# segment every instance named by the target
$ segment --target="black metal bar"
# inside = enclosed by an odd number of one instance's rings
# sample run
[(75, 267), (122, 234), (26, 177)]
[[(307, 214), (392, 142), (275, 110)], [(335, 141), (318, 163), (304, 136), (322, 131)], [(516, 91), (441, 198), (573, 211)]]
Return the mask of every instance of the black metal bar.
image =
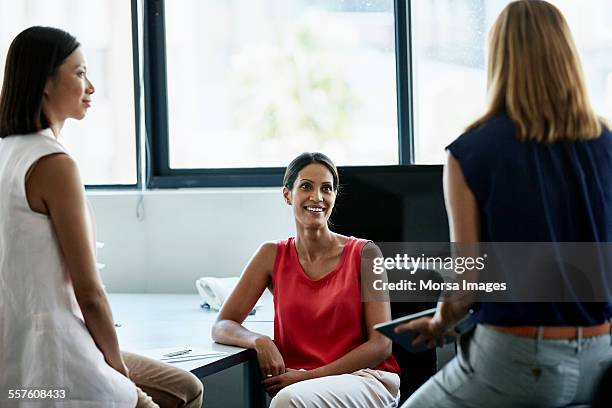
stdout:
[(259, 169), (239, 169), (234, 173), (227, 171), (219, 171), (217, 172), (206, 169), (198, 170), (191, 174), (176, 170), (171, 171), (176, 174), (158, 177), (154, 176), (150, 178), (149, 184), (149, 188), (178, 188), (201, 187), (263, 187), (282, 186), (282, 181), (283, 169), (281, 168), (271, 173), (258, 173), (251, 171)]
[(244, 371), (245, 397), (246, 397), (245, 406), (251, 408), (262, 408), (266, 407), (266, 395), (261, 384), (261, 376), (256, 353), (253, 352), (250, 359), (247, 362)]
[(131, 0), (132, 39), (133, 78), (134, 94), (134, 111), (136, 147), (136, 164), (137, 180), (136, 187), (141, 188), (143, 181), (141, 175), (142, 164), (141, 155), (141, 115), (141, 105), (140, 100), (141, 98), (139, 49), (140, 49), (138, 30), (138, 0)]
[(132, 42), (133, 76), (134, 87), (135, 115), (135, 126), (136, 158), (136, 168), (137, 176), (135, 184), (101, 184), (85, 185), (86, 190), (129, 190), (139, 188), (142, 182), (141, 175), (140, 144), (140, 97), (139, 68), (138, 23), (137, 0), (131, 0), (131, 20)]
[[(148, 187), (161, 189), (170, 188), (211, 187), (278, 187), (282, 185), (283, 168), (254, 168), (250, 169), (172, 169), (169, 175), (161, 177), (151, 177)], [(396, 166), (340, 166), (339, 170), (341, 174), (350, 174), (366, 176), (372, 174), (397, 174), (397, 173), (428, 174), (433, 170), (440, 168), (440, 165), (408, 165)]]
[(137, 186), (136, 184), (97, 184), (93, 185), (87, 185), (85, 186), (87, 191), (111, 190), (134, 190), (138, 187)]
[(414, 131), (412, 89), (411, 29), (410, 31), (411, 15), (411, 0), (395, 0), (395, 27), (396, 49), (397, 86), (398, 141), (399, 149), (399, 165), (409, 165), (414, 164), (415, 160)]
[(145, 105), (146, 109), (145, 124), (147, 131), (147, 138), (150, 155), (146, 182), (149, 187), (153, 177), (166, 176), (169, 172), (169, 159), (167, 110), (167, 93), (164, 6), (164, 0), (144, 0), (144, 59)]

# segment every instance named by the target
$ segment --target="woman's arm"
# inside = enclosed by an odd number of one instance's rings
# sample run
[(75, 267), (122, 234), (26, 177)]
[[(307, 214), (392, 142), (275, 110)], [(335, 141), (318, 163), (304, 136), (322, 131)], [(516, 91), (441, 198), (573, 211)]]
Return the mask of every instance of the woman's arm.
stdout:
[(480, 241), (480, 222), (479, 211), (475, 196), (468, 186), (458, 162), (449, 151), (447, 154), (447, 162), (444, 168), (443, 178), (444, 194), (446, 208), (449, 221), (450, 241), (458, 243), (476, 243)]
[[(480, 219), (479, 210), (475, 196), (468, 186), (461, 168), (458, 162), (449, 151), (443, 177), (446, 208), (449, 221), (450, 242), (474, 244), (480, 242)], [(439, 302), (435, 319), (444, 327), (452, 327), (468, 312), (471, 302), (453, 301), (451, 302)]]
[(277, 249), (276, 243), (266, 242), (258, 249), (247, 265), (236, 287), (223, 305), (211, 331), (212, 339), (217, 342), (256, 350), (262, 376), (277, 375), (285, 372), (284, 362), (280, 353), (270, 337), (265, 335), (248, 330), (242, 324), (270, 282)]
[[(264, 387), (272, 394), (293, 383), (304, 380), (326, 376), (349, 373), (365, 368), (371, 368), (375, 367), (391, 356), (392, 348), (391, 340), (374, 330), (374, 325), (391, 319), (390, 307), (388, 302), (376, 301), (364, 302), (364, 321), (367, 332), (367, 341), (331, 363), (309, 371), (289, 370), (284, 374), (264, 381)], [(380, 250), (374, 243), (369, 243), (362, 249), (362, 263), (375, 257), (382, 257)]]
[(88, 329), (98, 347), (102, 352), (109, 365), (128, 377), (128, 373), (121, 356), (111, 311), (96, 268), (92, 229), (86, 203), (84, 190), (76, 164), (70, 157), (64, 154), (54, 154), (40, 159), (31, 172), (26, 183), (26, 192), (30, 207), (35, 211), (49, 215), (70, 275), (76, 298)]
[[(458, 161), (448, 152), (443, 176), (445, 201), (449, 223), (450, 237), (451, 242), (460, 243), (476, 243), (480, 241), (480, 222), (478, 206), (474, 195), (467, 184)], [(417, 330), (420, 334), (414, 339), (414, 344), (425, 342), (431, 347), (442, 340), (447, 330), (455, 325), (467, 312), (472, 303), (455, 300), (447, 302), (439, 302), (436, 313), (433, 318), (426, 317), (398, 326), (395, 332), (402, 332), (408, 330)]]

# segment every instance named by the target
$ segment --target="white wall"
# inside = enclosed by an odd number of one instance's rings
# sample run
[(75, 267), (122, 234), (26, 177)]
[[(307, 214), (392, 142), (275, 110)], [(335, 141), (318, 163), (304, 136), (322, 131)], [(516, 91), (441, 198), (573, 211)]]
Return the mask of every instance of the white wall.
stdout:
[[(284, 203), (279, 188), (229, 189), (201, 189), (150, 191), (144, 193), (136, 192), (89, 192), (88, 196), (95, 212), (97, 223), (97, 240), (105, 243), (105, 247), (98, 252), (98, 261), (107, 265), (100, 273), (109, 293), (196, 293), (194, 283), (197, 278), (203, 276), (238, 276), (253, 253), (263, 241), (281, 239), (294, 234), (294, 225), (291, 208)], [(139, 219), (136, 214), (140, 198), (144, 216)]]

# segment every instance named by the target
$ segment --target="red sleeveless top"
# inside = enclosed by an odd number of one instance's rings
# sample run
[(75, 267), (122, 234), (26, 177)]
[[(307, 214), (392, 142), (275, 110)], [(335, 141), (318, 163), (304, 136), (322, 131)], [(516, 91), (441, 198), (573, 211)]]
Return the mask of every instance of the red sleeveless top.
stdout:
[[(365, 342), (367, 338), (367, 332), (364, 326), (364, 317), (360, 281), (361, 255), (362, 248), (369, 241), (350, 237), (345, 244), (338, 266), (318, 280), (313, 280), (306, 275), (299, 262), (294, 238), (277, 242), (277, 252), (272, 275), (274, 298), (274, 340), (284, 360), (286, 367), (297, 369), (312, 369), (329, 364)], [(400, 368), (392, 356), (374, 368), (399, 374)]]

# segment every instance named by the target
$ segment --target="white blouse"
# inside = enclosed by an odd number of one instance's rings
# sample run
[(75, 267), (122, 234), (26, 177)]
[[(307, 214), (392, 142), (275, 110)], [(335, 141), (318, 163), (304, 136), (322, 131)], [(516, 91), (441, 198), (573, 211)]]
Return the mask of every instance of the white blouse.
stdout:
[(49, 128), (35, 134), (4, 137), (0, 141), (0, 406), (20, 406), (23, 400), (8, 399), (9, 390), (33, 389), (64, 390), (66, 396), (62, 399), (47, 398), (36, 401), (45, 406), (80, 407), (135, 407), (137, 396), (134, 384), (107, 364), (84, 323), (58, 241), (50, 217), (30, 210), (25, 191), (26, 174), (39, 159), (53, 153), (66, 153), (63, 147), (55, 138)]

